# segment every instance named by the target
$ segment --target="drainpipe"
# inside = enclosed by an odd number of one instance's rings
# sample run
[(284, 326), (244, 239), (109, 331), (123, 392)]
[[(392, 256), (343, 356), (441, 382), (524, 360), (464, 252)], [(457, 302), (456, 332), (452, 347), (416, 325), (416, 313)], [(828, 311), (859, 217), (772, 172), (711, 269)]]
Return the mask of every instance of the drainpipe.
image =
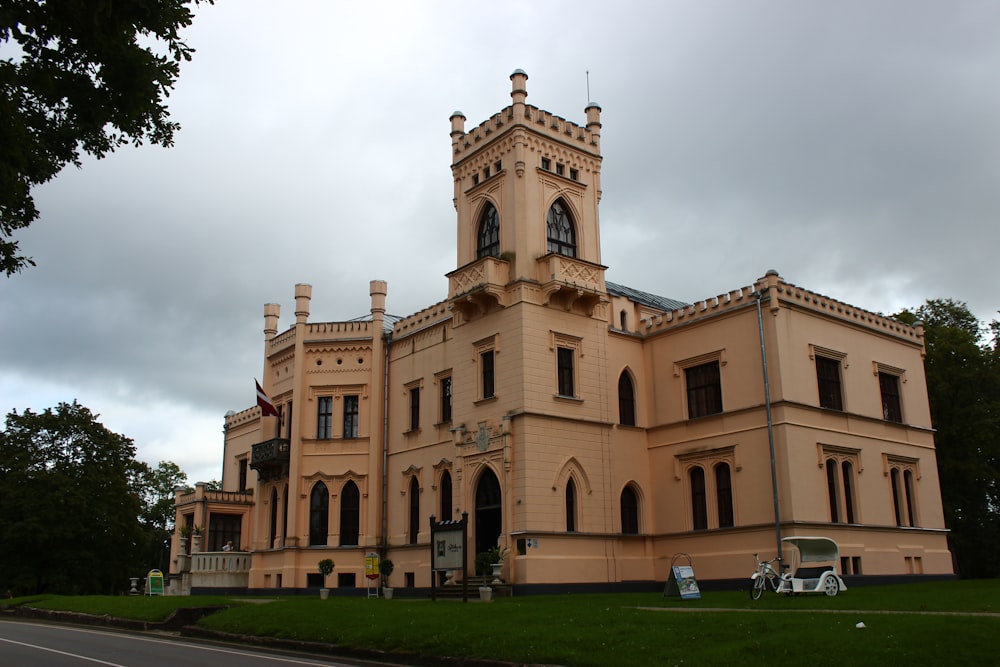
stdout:
[(756, 309), (758, 322), (764, 387), (770, 460), (776, 544), (777, 554), (780, 564), (782, 560), (782, 549), (778, 486), (775, 451), (772, 410), (770, 394), (767, 358), (761, 306), (763, 295), (761, 290), (752, 293), (756, 300)]
[(387, 479), (388, 475), (387, 467), (388, 447), (388, 430), (389, 422), (388, 418), (389, 378), (389, 351), (391, 339), (391, 333), (383, 333), (383, 352), (384, 356), (383, 369), (383, 417), (381, 498), (382, 506), (381, 519), (380, 560), (385, 558), (387, 554), (387, 527), (388, 523), (387, 510), (388, 503), (387, 499), (388, 495)]

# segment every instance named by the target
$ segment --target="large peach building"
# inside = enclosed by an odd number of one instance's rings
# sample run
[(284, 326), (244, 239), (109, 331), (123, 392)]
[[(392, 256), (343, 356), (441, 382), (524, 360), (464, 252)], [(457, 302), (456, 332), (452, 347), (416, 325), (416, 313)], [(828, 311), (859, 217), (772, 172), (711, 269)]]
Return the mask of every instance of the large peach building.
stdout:
[(403, 319), (386, 316), (387, 284), (372, 280), (370, 318), (336, 322), (309, 321), (310, 285), (295, 286), (295, 322), (281, 330), (278, 305), (265, 305), (263, 385), (280, 414), (263, 418), (258, 406), (226, 416), (223, 490), (177, 494), (177, 525), (206, 526), (205, 549), (211, 556), (230, 540), (247, 552), (245, 583), (251, 590), (318, 586), (317, 562), (326, 556), (336, 561), (335, 586), (364, 586), (364, 555), (375, 551), (395, 561), (395, 586), (430, 586), (430, 517), (452, 520), (469, 513), (469, 556), (498, 544), (509, 549), (503, 577), (521, 590), (663, 582), (675, 554), (688, 554), (700, 581), (745, 578), (753, 568), (752, 552), (775, 555), (779, 536), (822, 535), (836, 539), (846, 575), (950, 574), (953, 566), (947, 546), (924, 371), (922, 330), (788, 283), (773, 271), (748, 286), (689, 305), (605, 281), (600, 242), (601, 107), (591, 103), (581, 126), (526, 103), (526, 73), (512, 73), (512, 104), (469, 131), (460, 112), (451, 117), (457, 259), (446, 299)]

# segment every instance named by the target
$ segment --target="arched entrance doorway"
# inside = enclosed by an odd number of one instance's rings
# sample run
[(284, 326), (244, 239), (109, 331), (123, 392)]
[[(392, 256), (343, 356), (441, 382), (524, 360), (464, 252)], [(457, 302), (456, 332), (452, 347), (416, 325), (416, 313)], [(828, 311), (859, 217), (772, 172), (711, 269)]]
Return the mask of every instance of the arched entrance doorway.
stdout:
[(481, 476), (476, 486), (475, 501), (475, 554), (480, 553), (497, 546), (497, 542), (502, 530), (501, 490), (497, 476), (487, 467)]

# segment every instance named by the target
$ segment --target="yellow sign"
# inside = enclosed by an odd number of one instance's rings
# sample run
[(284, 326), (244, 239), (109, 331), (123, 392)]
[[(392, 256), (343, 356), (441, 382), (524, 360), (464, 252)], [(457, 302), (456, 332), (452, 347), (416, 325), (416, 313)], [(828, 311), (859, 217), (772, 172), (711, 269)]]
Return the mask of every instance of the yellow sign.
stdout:
[(376, 553), (372, 552), (367, 554), (365, 558), (365, 574), (366, 578), (374, 580), (379, 578), (380, 570), (380, 556)]

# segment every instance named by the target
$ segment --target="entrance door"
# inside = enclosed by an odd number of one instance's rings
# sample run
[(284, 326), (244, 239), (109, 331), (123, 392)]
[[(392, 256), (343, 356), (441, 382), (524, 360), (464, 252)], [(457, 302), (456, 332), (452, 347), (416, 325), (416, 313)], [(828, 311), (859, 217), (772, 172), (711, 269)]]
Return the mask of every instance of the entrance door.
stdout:
[(486, 551), (496, 546), (502, 530), (501, 491), (500, 485), (496, 476), (490, 469), (486, 469), (478, 481), (475, 497), (475, 554)]

